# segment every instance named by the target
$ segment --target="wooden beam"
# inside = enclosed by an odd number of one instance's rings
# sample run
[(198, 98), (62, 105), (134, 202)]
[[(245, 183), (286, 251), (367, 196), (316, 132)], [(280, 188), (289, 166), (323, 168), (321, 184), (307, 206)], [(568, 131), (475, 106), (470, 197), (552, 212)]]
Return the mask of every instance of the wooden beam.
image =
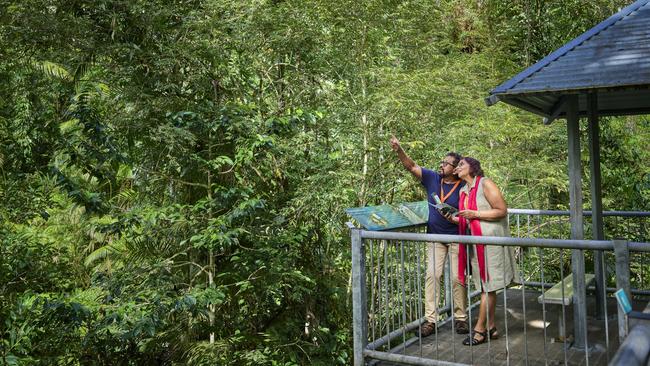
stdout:
[(500, 100), (506, 103), (514, 106), (542, 116), (547, 116), (547, 113), (541, 109), (521, 99), (517, 98), (510, 98), (506, 99), (505, 97), (500, 97)]
[(583, 222), (582, 196), (581, 180), (582, 174), (581, 159), (579, 122), (578, 109), (578, 95), (568, 96), (567, 120), (568, 142), (568, 164), (570, 204), (571, 234), (571, 239), (583, 239), (584, 233), (582, 224)]
[[(570, 95), (567, 101), (568, 160), (569, 178), (570, 209), (571, 239), (584, 239), (581, 178), (582, 174), (581, 161), (579, 120), (578, 111), (578, 95)], [(586, 302), (585, 269), (584, 254), (583, 250), (572, 250), (572, 261), (574, 296), (574, 342), (573, 346), (578, 349), (587, 349)]]
[[(603, 224), (602, 201), (599, 134), (598, 105), (597, 93), (589, 93), (587, 100), (587, 107), (589, 126), (589, 137), (591, 200), (592, 222), (592, 237), (596, 240), (604, 240)], [(596, 314), (599, 319), (604, 319), (605, 315), (605, 287), (606, 269), (604, 265), (604, 255), (603, 251), (594, 251), (594, 264), (596, 295)]]
[(484, 99), (487, 106), (491, 106), (499, 102), (500, 98), (496, 95), (492, 95)]
[(543, 118), (543, 122), (546, 126), (547, 125), (551, 124), (555, 119), (557, 119), (566, 103), (568, 99), (568, 95), (562, 95), (558, 100), (553, 106), (551, 109), (551, 112), (548, 117)]

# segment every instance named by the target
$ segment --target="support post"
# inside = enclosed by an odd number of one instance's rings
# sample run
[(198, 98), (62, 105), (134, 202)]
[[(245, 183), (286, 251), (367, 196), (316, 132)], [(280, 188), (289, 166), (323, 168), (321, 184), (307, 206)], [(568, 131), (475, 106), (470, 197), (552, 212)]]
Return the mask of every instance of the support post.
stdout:
[[(596, 240), (604, 240), (603, 224), (600, 158), (598, 107), (597, 93), (589, 93), (588, 99), (589, 140), (591, 187), (592, 234), (592, 238)], [(596, 297), (596, 315), (598, 319), (603, 319), (605, 315), (605, 305), (604, 300), (601, 295), (604, 293), (606, 274), (603, 259), (604, 255), (603, 251), (596, 250), (594, 253), (594, 262)]]
[(353, 346), (354, 366), (361, 366), (365, 365), (364, 355), (363, 353), (367, 344), (367, 316), (366, 288), (365, 273), (365, 250), (361, 236), (361, 231), (354, 227), (351, 232), (352, 266), (352, 290), (353, 324)]
[[(629, 299), (631, 299), (630, 284), (630, 264), (628, 242), (625, 240), (613, 240), (616, 259), (616, 284), (618, 289), (623, 289)], [(622, 343), (627, 335), (627, 317), (618, 305), (618, 326), (619, 342)]]
[[(567, 114), (569, 183), (571, 235), (571, 239), (584, 239), (584, 226), (582, 201), (582, 191), (581, 182), (582, 174), (581, 161), (579, 120), (578, 109), (578, 95), (572, 95), (568, 97)], [(574, 342), (573, 347), (581, 349), (585, 349), (587, 345), (586, 322), (586, 293), (584, 251), (573, 249), (572, 254), (573, 286), (574, 290), (573, 300), (574, 306)]]

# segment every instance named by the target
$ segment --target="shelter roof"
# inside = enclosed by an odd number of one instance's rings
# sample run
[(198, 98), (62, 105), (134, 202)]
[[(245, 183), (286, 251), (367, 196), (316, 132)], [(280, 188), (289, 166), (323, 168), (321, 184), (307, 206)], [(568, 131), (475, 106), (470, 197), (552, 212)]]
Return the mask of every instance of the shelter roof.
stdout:
[(579, 112), (582, 117), (587, 113), (587, 93), (598, 93), (598, 115), (650, 114), (650, 0), (638, 0), (550, 54), (538, 62), (492, 90), (486, 101), (489, 106), (501, 101), (552, 119), (564, 116), (566, 106), (563, 96), (571, 94), (579, 94)]

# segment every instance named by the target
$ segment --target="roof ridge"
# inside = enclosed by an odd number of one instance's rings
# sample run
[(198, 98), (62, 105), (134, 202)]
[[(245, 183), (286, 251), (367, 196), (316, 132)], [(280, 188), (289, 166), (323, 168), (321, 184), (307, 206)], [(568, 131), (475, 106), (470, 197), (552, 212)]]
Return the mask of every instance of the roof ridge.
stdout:
[(524, 80), (542, 69), (574, 49), (578, 46), (600, 33), (649, 3), (650, 0), (638, 0), (629, 5), (567, 43), (554, 51), (539, 61), (525, 69), (521, 72), (490, 91), (491, 97), (486, 99), (487, 104), (491, 105), (498, 102), (498, 98), (493, 94), (502, 93), (512, 88)]

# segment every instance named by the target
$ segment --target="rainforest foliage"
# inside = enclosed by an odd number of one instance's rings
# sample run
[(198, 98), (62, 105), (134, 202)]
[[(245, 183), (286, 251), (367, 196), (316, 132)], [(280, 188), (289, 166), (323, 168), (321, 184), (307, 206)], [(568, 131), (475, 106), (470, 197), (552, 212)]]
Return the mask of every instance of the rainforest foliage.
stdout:
[[(392, 155), (387, 139), (396, 134), (412, 157), (423, 166), (433, 167), (449, 149), (481, 159), (487, 174), (503, 189), (510, 207), (552, 209), (567, 208), (566, 125), (562, 120), (545, 127), (540, 118), (502, 104), (487, 108), (483, 101), (489, 90), (629, 3), (622, 0), (432, 0), (428, 1), (268, 0), (154, 0), (142, 1), (88, 0), (1, 0), (0, 19), (0, 364), (93, 364), (286, 365), (350, 363), (351, 332), (349, 239), (344, 208), (423, 199), (422, 191)], [(650, 118), (642, 116), (604, 119), (602, 126), (604, 209), (648, 209), (650, 205)], [(589, 208), (586, 123), (582, 124), (586, 204)]]

